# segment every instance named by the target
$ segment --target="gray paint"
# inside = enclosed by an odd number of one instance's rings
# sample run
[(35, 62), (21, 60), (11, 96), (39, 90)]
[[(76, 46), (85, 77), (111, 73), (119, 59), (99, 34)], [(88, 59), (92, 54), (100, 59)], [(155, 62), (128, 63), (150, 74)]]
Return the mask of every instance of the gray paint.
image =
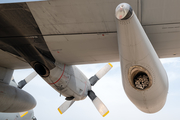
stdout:
[(69, 97), (74, 97), (74, 99), (72, 100), (79, 101), (77, 100), (82, 100), (86, 98), (88, 93), (87, 93), (91, 88), (90, 83), (86, 76), (75, 66), (70, 66), (62, 64), (56, 63), (56, 67), (50, 71), (50, 73), (49, 77), (44, 77), (43, 79), (52, 87), (58, 92), (64, 96), (68, 98)]
[(10, 81), (14, 70), (1, 67), (0, 68), (0, 82), (4, 83), (9, 84)]
[(20, 117), (19, 113), (0, 113), (0, 120), (38, 120), (34, 117), (34, 113), (33, 110), (32, 110), (28, 111), (28, 112), (24, 117)]
[(18, 88), (22, 89), (27, 83), (25, 80), (21, 80), (18, 84)]
[(36, 102), (34, 98), (28, 93), (20, 89), (13, 86), (7, 85), (9, 84), (0, 83), (0, 112), (22, 112), (27, 111), (35, 107), (36, 106)]
[(100, 79), (95, 75), (93, 76), (89, 79), (91, 86), (95, 86), (93, 85)]
[[(116, 24), (117, 26), (119, 51), (121, 64), (122, 78), (123, 86), (126, 93), (126, 94), (131, 101), (138, 109), (146, 113), (155, 113), (162, 109), (166, 102), (167, 95), (169, 86), (168, 79), (166, 72), (155, 51), (141, 25), (134, 12), (133, 11), (133, 15), (127, 20), (117, 20)], [(136, 75), (141, 72), (146, 73), (150, 79), (150, 81), (151, 85), (146, 88), (147, 89), (141, 90), (137, 89), (134, 85), (133, 81), (134, 75)]]
[[(3, 113), (5, 112), (1, 113), (0, 114), (0, 120), (37, 120), (35, 116), (34, 117), (34, 113), (33, 110), (32, 110), (28, 111), (28, 112), (24, 117), (20, 117), (20, 114), (18, 113)], [(9, 85), (16, 87), (17, 87), (17, 83), (15, 81), (13, 77), (12, 77), (10, 82)], [(7, 98), (6, 103), (8, 100)], [(0, 107), (2, 107), (1, 105)], [(19, 105), (18, 107), (20, 107)], [(1, 98), (2, 100), (2, 97)]]
[[(54, 67), (53, 62), (54, 64), (55, 60), (49, 51), (49, 50), (39, 29), (37, 24), (30, 11), (26, 3), (18, 3), (16, 4), (6, 4), (0, 5), (0, 27), (2, 28), (0, 31), (0, 49), (4, 51), (8, 52), (18, 57), (22, 57), (23, 58), (27, 61), (33, 66), (33, 63), (37, 61), (45, 65), (48, 69), (52, 69)], [(49, 61), (43, 60), (45, 56)]]
[(95, 94), (92, 90), (89, 90), (88, 93), (89, 98), (93, 101), (97, 96)]
[[(180, 10), (179, 6), (180, 2), (176, 0), (171, 1), (157, 0), (121, 0), (101, 1), (103, 0), (89, 1), (85, 0), (84, 2), (77, 0), (72, 1), (70, 0), (63, 1), (51, 0), (52, 1), (31, 2), (26, 5), (22, 4), (13, 4), (1, 5), (1, 11), (2, 19), (6, 20), (17, 28), (24, 37), (24, 35), (31, 39), (42, 34), (47, 44), (48, 48), (53, 56), (58, 62), (68, 64), (80, 64), (97, 63), (119, 61), (119, 57), (117, 41), (116, 27), (114, 15), (114, 10), (119, 3), (124, 2), (129, 3), (137, 14), (147, 34), (150, 39), (152, 44), (160, 58), (175, 57), (180, 57), (180, 44), (179, 40), (180, 36), (179, 24), (180, 20), (176, 14), (170, 14)], [(14, 69), (25, 68), (31, 68), (23, 59), (18, 57), (7, 53), (0, 50), (0, 54), (5, 57), (0, 58), (0, 66)], [(13, 8), (16, 18), (18, 22), (12, 22), (12, 16), (7, 18), (9, 14), (6, 14), (5, 10), (5, 6)], [(32, 24), (28, 25), (25, 23), (32, 23), (29, 21), (35, 21), (28, 16), (28, 15), (33, 16), (37, 24)], [(9, 29), (8, 25), (0, 24), (3, 26), (2, 33)], [(21, 14), (18, 16), (17, 12), (21, 11), (25, 16), (26, 19), (22, 18)], [(9, 32), (9, 36), (13, 36), (17, 33), (14, 29), (13, 32)], [(12, 50), (13, 49), (8, 48), (13, 54), (18, 54)], [(20, 11), (16, 10), (17, 7), (21, 7)], [(24, 10), (29, 10), (26, 12), (22, 12), (24, 7)], [(39, 31), (33, 28), (38, 28), (39, 26)], [(32, 28), (28, 32), (27, 28)], [(7, 33), (3, 35), (7, 38)], [(168, 13), (168, 17), (166, 16)]]
[[(60, 63), (72, 64), (93, 63), (109, 61), (119, 61), (118, 56), (117, 43), (114, 14), (114, 9), (118, 2), (122, 2), (118, 0), (102, 2), (101, 0), (80, 3), (79, 1), (57, 1), (52, 0), (52, 1), (39, 2), (35, 3), (28, 3), (29, 10), (28, 8), (28, 15), (31, 12), (37, 23), (36, 27), (38, 26), (43, 36), (30, 36), (25, 34), (23, 29), (19, 30), (23, 33), (17, 33), (18, 29), (13, 30), (13, 33), (7, 36), (7, 34), (3, 34), (1, 40), (1, 49), (10, 52), (18, 57), (21, 56), (30, 63), (34, 60), (38, 60), (46, 63), (49, 59), (46, 55), (46, 50), (33, 47), (36, 43), (31, 41), (30, 39), (36, 40), (36, 38), (41, 39), (45, 38), (48, 47), (54, 58)], [(165, 27), (166, 29), (165, 31), (162, 26), (159, 27), (161, 33), (151, 33), (152, 31), (150, 27), (152, 27), (152, 29), (156, 29), (156, 22), (148, 23), (144, 25), (147, 31), (150, 30), (149, 36), (153, 38), (152, 40), (163, 40), (163, 46), (160, 41), (155, 48), (160, 57), (171, 57), (175, 52), (178, 57), (179, 44), (178, 46), (179, 41), (178, 37), (179, 31), (177, 31), (178, 26), (174, 27), (171, 22), (175, 21), (171, 21), (167, 24), (171, 27)], [(136, 0), (127, 0), (126, 2), (130, 3), (136, 11), (141, 9), (138, 8), (139, 2)], [(2, 33), (11, 30), (6, 26), (10, 25), (8, 20), (8, 24), (2, 25), (6, 29), (2, 29)], [(167, 35), (171, 35), (173, 38), (164, 38), (161, 32), (167, 33)], [(21, 66), (21, 62), (17, 61), (20, 63), (16, 66), (17, 65), (7, 66), (10, 68), (17, 68), (17, 66)], [(3, 64), (4, 60), (3, 59), (1, 63), (3, 67), (12, 62), (6, 62), (5, 61), (6, 65)], [(50, 63), (54, 67), (49, 67), (53, 69), (55, 66), (51, 62), (54, 61), (50, 59)], [(25, 40), (25, 44), (21, 44), (24, 42), (19, 42), (19, 38), (21, 40)], [(54, 87), (58, 90), (59, 86), (54, 84), (53, 88)], [(72, 92), (75, 87), (67, 89)], [(80, 76), (79, 74), (74, 74), (74, 79), (77, 80), (75, 75)], [(158, 25), (168, 25), (161, 21), (162, 23)], [(48, 82), (52, 82), (52, 78), (46, 81)], [(173, 1), (173, 5), (179, 2)], [(72, 16), (69, 18), (63, 17), (65, 16)], [(71, 6), (66, 3), (71, 2)], [(14, 43), (14, 41), (18, 42), (19, 44)], [(26, 44), (28, 44), (27, 46), (21, 47)], [(14, 7), (18, 7), (17, 3)], [(2, 20), (6, 17), (2, 16)], [(144, 14), (142, 12), (142, 19)], [(172, 45), (168, 46), (170, 42)], [(2, 54), (7, 55), (6, 52)], [(175, 42), (170, 41), (173, 39)], [(33, 53), (36, 57), (32, 56)], [(81, 18), (83, 13), (83, 19)], [(152, 14), (146, 14), (150, 16)], [(150, 2), (155, 2), (154, 0)], [(158, 2), (163, 2), (159, 0)], [(73, 11), (69, 9), (70, 7)], [(29, 45), (31, 47), (26, 47)], [(174, 9), (171, 10), (175, 10), (178, 8)], [(153, 14), (157, 12), (151, 13)], [(154, 18), (150, 18), (151, 20)], [(24, 22), (22, 18), (22, 22)], [(154, 42), (154, 46), (156, 45)], [(51, 71), (52, 77), (53, 75)], [(143, 12), (143, 6), (142, 9)]]

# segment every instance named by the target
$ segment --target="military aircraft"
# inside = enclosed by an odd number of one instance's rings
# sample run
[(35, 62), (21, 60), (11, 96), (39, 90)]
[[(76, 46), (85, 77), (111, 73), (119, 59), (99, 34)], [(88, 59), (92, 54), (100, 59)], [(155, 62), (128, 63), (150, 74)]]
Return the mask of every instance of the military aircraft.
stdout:
[[(165, 71), (158, 58), (179, 57), (179, 50), (178, 39), (179, 31), (178, 16), (172, 14), (168, 14), (168, 18), (165, 13), (173, 13), (173, 11), (177, 11), (178, 7), (174, 7), (170, 9), (165, 9), (169, 5), (168, 1), (158, 0), (158, 2), (154, 0), (126, 0), (129, 4), (126, 3), (118, 4), (124, 1), (118, 0), (104, 1), (100, 0), (92, 1), (75, 1), (68, 0), (64, 1), (54, 0), (49, 1), (33, 2), (27, 3), (5, 4), (0, 5), (0, 25), (2, 29), (0, 31), (0, 54), (5, 57), (0, 59), (1, 72), (5, 73), (1, 75), (2, 86), (4, 89), (3, 93), (8, 90), (14, 91), (14, 88), (8, 86), (9, 79), (12, 75), (14, 69), (22, 69), (32, 67), (48, 84), (61, 94), (66, 97), (66, 102), (58, 108), (60, 113), (64, 112), (76, 101), (84, 99), (88, 95), (102, 116), (105, 116), (109, 111), (91, 89), (91, 86), (95, 84), (99, 79), (109, 71), (112, 66), (110, 63), (100, 70), (98, 73), (88, 80), (74, 65), (80, 64), (112, 62), (120, 60), (121, 66), (124, 89), (129, 99), (142, 111), (148, 113), (154, 113), (160, 110), (164, 105), (166, 100), (168, 89), (168, 79)], [(15, 102), (9, 102), (17, 106), (6, 112), (23, 111), (31, 109), (35, 106), (35, 101), (33, 97), (23, 91), (18, 89), (19, 96)], [(171, 1), (171, 4), (178, 5), (178, 1)], [(24, 106), (20, 107), (19, 100), (24, 102)], [(29, 97), (29, 99), (24, 100), (24, 95)], [(3, 104), (3, 101), (0, 101), (0, 109)], [(162, 7), (162, 1), (164, 6)]]

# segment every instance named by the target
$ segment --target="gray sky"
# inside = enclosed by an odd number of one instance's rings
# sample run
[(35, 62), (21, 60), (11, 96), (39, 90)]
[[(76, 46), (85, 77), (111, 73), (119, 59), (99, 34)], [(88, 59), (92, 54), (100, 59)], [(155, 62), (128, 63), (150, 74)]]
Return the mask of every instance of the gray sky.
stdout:
[[(180, 82), (180, 76), (179, 72), (180, 68), (180, 58), (173, 58), (169, 59), (162, 59), (161, 61), (168, 75), (169, 81), (169, 91), (167, 101), (163, 109), (155, 114), (147, 114), (142, 112), (133, 105), (127, 97), (124, 91), (122, 84), (121, 75), (120, 62), (112, 63), (114, 67), (93, 87), (93, 89), (98, 97), (100, 98), (109, 109), (110, 113), (104, 118), (100, 115), (91, 101), (88, 97), (85, 100), (76, 102), (62, 115), (58, 112), (57, 108), (65, 101), (63, 96), (60, 97), (58, 93), (47, 84), (43, 79), (38, 76), (26, 86), (23, 89), (33, 95), (37, 101), (37, 105), (34, 110), (35, 112), (35, 116), (40, 120), (55, 120), (59, 119), (64, 120), (73, 120), (71, 119), (80, 120), (85, 120), (83, 119), (90, 120), (94, 119), (101, 120), (120, 120), (118, 119), (127, 120), (131, 119), (136, 120), (161, 120), (159, 119), (167, 120), (171, 119), (176, 120), (180, 120), (180, 113), (179, 115), (180, 107), (180, 86), (179, 88)], [(105, 65), (105, 63), (103, 64), (79, 65), (78, 68), (89, 78)], [(29, 74), (34, 70), (28, 69), (26, 70), (16, 70), (14, 73), (14, 77), (17, 82), (25, 78)]]

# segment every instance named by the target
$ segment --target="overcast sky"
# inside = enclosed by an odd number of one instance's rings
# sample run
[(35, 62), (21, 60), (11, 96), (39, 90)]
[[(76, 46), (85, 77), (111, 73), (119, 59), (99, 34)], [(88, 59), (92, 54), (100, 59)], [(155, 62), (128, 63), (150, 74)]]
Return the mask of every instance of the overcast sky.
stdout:
[[(59, 120), (57, 119), (64, 120), (73, 120), (71, 119), (80, 120), (120, 120), (127, 120), (131, 119), (136, 120), (161, 120), (159, 119), (168, 120), (172, 119), (175, 120), (180, 120), (180, 113), (179, 115), (180, 108), (180, 79), (180, 58), (173, 58), (169, 59), (160, 59), (168, 75), (169, 81), (169, 91), (167, 101), (163, 109), (155, 114), (147, 114), (142, 112), (133, 105), (127, 97), (124, 91), (122, 84), (120, 65), (120, 62), (112, 63), (114, 67), (93, 87), (93, 89), (98, 97), (101, 99), (108, 108), (110, 112), (104, 119), (96, 109), (91, 100), (87, 97), (85, 100), (76, 102), (62, 115), (58, 112), (57, 108), (65, 101), (63, 96), (60, 97), (58, 93), (47, 84), (43, 79), (38, 76), (26, 86), (23, 89), (33, 95), (37, 101), (37, 105), (34, 109), (35, 115), (38, 120)], [(80, 65), (76, 66), (89, 78), (105, 65), (105, 63), (103, 64)], [(23, 79), (33, 71), (31, 68), (26, 70), (16, 70), (14, 73), (14, 77), (17, 82)]]

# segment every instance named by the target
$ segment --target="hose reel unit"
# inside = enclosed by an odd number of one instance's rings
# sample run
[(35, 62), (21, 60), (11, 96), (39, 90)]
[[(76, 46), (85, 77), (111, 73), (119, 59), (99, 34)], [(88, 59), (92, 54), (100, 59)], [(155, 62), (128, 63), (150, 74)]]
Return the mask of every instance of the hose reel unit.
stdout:
[(137, 89), (138, 90), (145, 90), (151, 87), (152, 85), (152, 77), (149, 71), (143, 67), (141, 66), (133, 66), (129, 68), (128, 74), (128, 78), (129, 82), (133, 88)]

